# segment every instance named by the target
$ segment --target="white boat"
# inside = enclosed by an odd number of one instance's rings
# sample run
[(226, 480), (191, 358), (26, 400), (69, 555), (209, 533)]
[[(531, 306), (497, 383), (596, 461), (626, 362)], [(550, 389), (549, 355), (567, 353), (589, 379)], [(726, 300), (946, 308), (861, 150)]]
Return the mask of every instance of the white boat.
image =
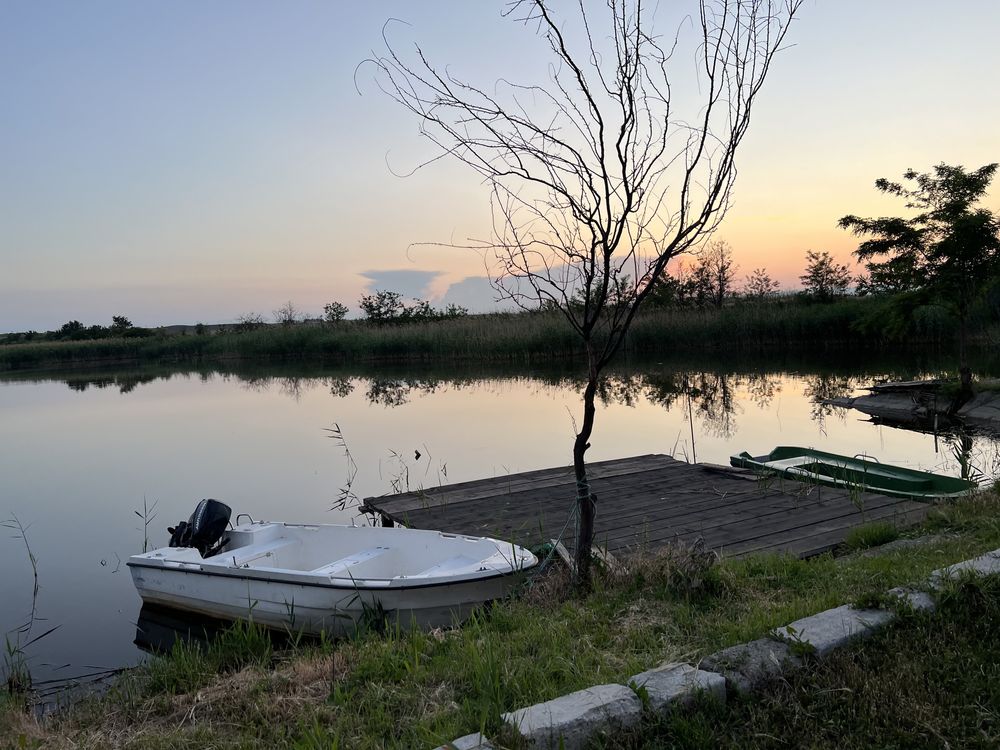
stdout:
[(230, 529), (206, 558), (193, 546), (172, 546), (133, 556), (127, 561), (137, 590), (143, 601), (226, 619), (248, 619), (272, 628), (287, 628), (306, 633), (350, 634), (365, 617), (374, 613), (406, 626), (425, 628), (449, 627), (465, 620), (478, 605), (507, 596), (539, 561), (529, 550), (494, 539), (415, 529), (255, 522)]

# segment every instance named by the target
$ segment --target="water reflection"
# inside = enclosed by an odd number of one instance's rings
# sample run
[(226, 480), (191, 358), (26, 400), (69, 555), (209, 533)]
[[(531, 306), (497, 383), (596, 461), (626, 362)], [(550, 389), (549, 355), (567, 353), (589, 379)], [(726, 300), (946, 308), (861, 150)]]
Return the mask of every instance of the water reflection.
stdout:
[[(216, 367), (144, 368), (138, 370), (59, 373), (0, 373), (0, 381), (62, 381), (73, 391), (116, 389), (124, 396), (142, 386), (176, 378), (193, 379), (206, 383), (218, 378), (254, 393), (277, 392), (299, 403), (306, 392), (323, 387), (334, 399), (348, 399), (361, 387), (368, 404), (390, 409), (406, 406), (415, 398), (472, 386), (479, 389), (508, 380), (532, 379), (541, 395), (574, 390), (581, 393), (585, 385), (578, 366), (571, 362), (556, 362), (524, 370), (513, 366), (451, 366), (446, 369), (413, 365), (401, 367), (298, 365), (220, 365)], [(810, 362), (782, 361), (783, 368), (744, 361), (738, 370), (728, 361), (708, 362), (709, 366), (694, 367), (684, 359), (671, 362), (638, 362), (610, 369), (599, 383), (598, 399), (604, 406), (619, 405), (633, 408), (644, 402), (669, 410), (678, 405), (709, 434), (725, 439), (737, 433), (742, 401), (765, 411), (781, 393), (783, 380), (792, 372), (802, 372)], [(914, 378), (939, 369), (936, 364), (870, 361), (864, 370), (831, 367), (828, 362), (802, 374), (804, 395), (811, 401), (810, 417), (823, 431), (830, 416), (844, 417), (844, 410), (826, 403), (830, 399), (851, 394), (858, 388), (879, 380)]]
[(155, 605), (142, 603), (136, 624), (134, 644), (146, 653), (157, 654), (169, 654), (178, 643), (202, 646), (206, 645), (232, 624), (213, 618), (183, 612)]
[(83, 392), (92, 387), (98, 389), (117, 388), (121, 394), (129, 394), (140, 385), (153, 382), (159, 379), (169, 379), (170, 375), (153, 375), (140, 373), (117, 374), (110, 376), (80, 377), (71, 377), (66, 380), (68, 387), (73, 391)]
[[(135, 512), (146, 496), (162, 518), (185, 517), (198, 497), (219, 497), (255, 517), (300, 522), (349, 522), (357, 498), (570, 464), (572, 416), (578, 413), (583, 385), (578, 364), (567, 360), (542, 366), (429, 366), (353, 367), (299, 364), (127, 369), (0, 375), (0, 520), (14, 513), (29, 526), (40, 569), (39, 615), (64, 626), (32, 646), (32, 665), (40, 679), (60, 677), (66, 664), (121, 666), (137, 659), (132, 642), (139, 603), (123, 560), (142, 548), (146, 531)], [(857, 420), (816, 402), (880, 379), (908, 379), (939, 370), (939, 364), (868, 361), (854, 370), (843, 363), (786, 359), (775, 362), (719, 359), (627, 361), (609, 371), (599, 386), (600, 411), (590, 456), (594, 461), (658, 452), (720, 464), (744, 449), (758, 456), (778, 445), (801, 445), (848, 455), (865, 452), (887, 462), (949, 473), (994, 476), (998, 463), (994, 442), (978, 435), (926, 434)], [(0, 539), (0, 635), (16, 628), (31, 609), (31, 566), (23, 550), (7, 538)], [(155, 521), (147, 532), (153, 546), (166, 543), (165, 530)]]
[(811, 411), (812, 419), (819, 424), (821, 429), (825, 428), (826, 419), (833, 414), (843, 419), (845, 414), (845, 409), (826, 403), (831, 399), (849, 396), (857, 389), (867, 382), (858, 377), (829, 373), (814, 374), (805, 376), (804, 394), (811, 399), (813, 405)]

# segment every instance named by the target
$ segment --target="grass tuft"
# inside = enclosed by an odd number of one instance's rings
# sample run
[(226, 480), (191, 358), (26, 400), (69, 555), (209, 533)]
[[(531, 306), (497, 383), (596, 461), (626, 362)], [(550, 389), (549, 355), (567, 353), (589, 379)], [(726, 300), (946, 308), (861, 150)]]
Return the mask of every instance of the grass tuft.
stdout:
[(854, 528), (847, 534), (843, 545), (849, 550), (856, 551), (880, 546), (892, 542), (899, 538), (900, 532), (896, 526), (889, 522), (875, 522)]

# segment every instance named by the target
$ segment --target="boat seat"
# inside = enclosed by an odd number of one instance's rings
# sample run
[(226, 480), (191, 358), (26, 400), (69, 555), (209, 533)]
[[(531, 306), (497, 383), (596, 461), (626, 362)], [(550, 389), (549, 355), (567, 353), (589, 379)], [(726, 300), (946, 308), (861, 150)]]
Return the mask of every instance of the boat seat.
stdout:
[(389, 551), (390, 547), (376, 547), (361, 551), (340, 559), (334, 561), (312, 570), (311, 573), (320, 575), (333, 576), (345, 572), (348, 568), (373, 559), (382, 555)]
[(463, 572), (469, 572), (479, 569), (483, 562), (481, 558), (474, 558), (463, 555), (458, 555), (446, 559), (420, 572), (404, 577), (409, 578), (428, 577), (453, 574)]
[(243, 567), (262, 558), (269, 557), (274, 558), (278, 550), (294, 545), (295, 541), (285, 538), (280, 538), (272, 541), (259, 543), (237, 548), (231, 551), (223, 552), (216, 556), (220, 562), (236, 567)]

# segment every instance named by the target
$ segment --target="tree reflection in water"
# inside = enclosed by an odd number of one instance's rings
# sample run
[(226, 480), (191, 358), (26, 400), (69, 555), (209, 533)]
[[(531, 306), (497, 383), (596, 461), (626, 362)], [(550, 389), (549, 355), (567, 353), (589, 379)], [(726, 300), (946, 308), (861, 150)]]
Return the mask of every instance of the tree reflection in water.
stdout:
[[(217, 377), (254, 393), (276, 390), (298, 402), (310, 389), (325, 388), (333, 398), (348, 398), (362, 387), (367, 403), (388, 408), (402, 407), (414, 398), (448, 390), (472, 387), (479, 393), (502, 394), (511, 387), (528, 385), (540, 398), (583, 389), (584, 381), (553, 363), (544, 367), (508, 367), (480, 368), (456, 366), (413, 377), (409, 372), (430, 372), (430, 368), (405, 367), (367, 368), (325, 367), (318, 365), (241, 365), (231, 370), (207, 368), (173, 369), (166, 367), (117, 372), (32, 375), (26, 379), (63, 381), (72, 390), (116, 388), (126, 395), (141, 385), (171, 378), (196, 378), (206, 383)], [(651, 364), (630, 368), (626, 366), (606, 374), (599, 383), (597, 397), (604, 406), (619, 405), (633, 408), (648, 402), (670, 411), (679, 405), (685, 416), (698, 423), (705, 434), (725, 439), (736, 434), (738, 416), (748, 403), (763, 411), (771, 406), (789, 377), (802, 383), (803, 395), (811, 402), (810, 417), (823, 430), (831, 414), (846, 420), (846, 413), (827, 402), (832, 398), (848, 396), (859, 387), (893, 374), (889, 371), (848, 374), (826, 371), (790, 375), (777, 367), (773, 370), (757, 365), (743, 372), (733, 372), (725, 367), (703, 368)]]
[(828, 403), (830, 399), (850, 396), (861, 384), (859, 378), (836, 374), (824, 373), (804, 376), (805, 383), (803, 391), (805, 396), (811, 400), (811, 417), (819, 426), (821, 431), (825, 430), (826, 419), (831, 415), (835, 415), (841, 420), (846, 419), (846, 410)]
[(642, 398), (669, 411), (679, 402), (686, 414), (690, 403), (691, 416), (699, 421), (705, 431), (716, 437), (728, 438), (735, 434), (737, 426), (735, 417), (740, 410), (737, 389), (745, 389), (752, 403), (762, 409), (767, 408), (781, 388), (781, 376), (775, 373), (752, 373), (740, 374), (715, 371), (698, 371), (694, 372), (656, 372), (609, 375), (603, 379), (599, 389), (599, 396), (605, 405), (614, 404), (633, 406)]
[(397, 407), (408, 403), (411, 393), (417, 393), (421, 395), (428, 395), (436, 392), (442, 385), (441, 380), (380, 379), (374, 378), (369, 380), (369, 384), (366, 393), (366, 398), (370, 404), (388, 407)]

